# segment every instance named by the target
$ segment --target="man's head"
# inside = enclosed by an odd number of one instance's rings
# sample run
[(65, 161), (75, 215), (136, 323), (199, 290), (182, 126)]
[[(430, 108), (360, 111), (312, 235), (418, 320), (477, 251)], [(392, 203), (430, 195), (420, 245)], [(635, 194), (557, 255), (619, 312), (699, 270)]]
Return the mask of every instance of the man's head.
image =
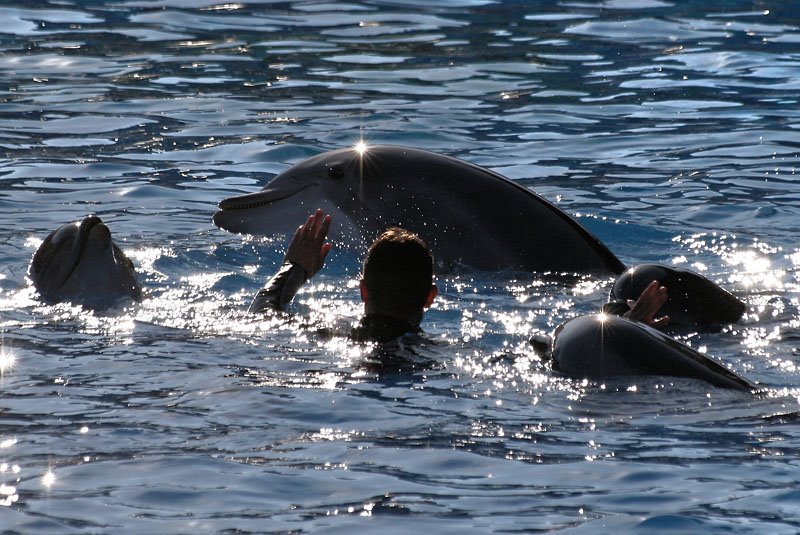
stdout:
[(418, 323), (422, 318), (423, 309), (429, 307), (438, 292), (433, 282), (433, 257), (425, 242), (415, 234), (398, 227), (394, 227), (385, 231), (373, 242), (368, 251), (364, 263), (361, 285), (361, 295), (366, 307), (366, 312), (387, 315)]

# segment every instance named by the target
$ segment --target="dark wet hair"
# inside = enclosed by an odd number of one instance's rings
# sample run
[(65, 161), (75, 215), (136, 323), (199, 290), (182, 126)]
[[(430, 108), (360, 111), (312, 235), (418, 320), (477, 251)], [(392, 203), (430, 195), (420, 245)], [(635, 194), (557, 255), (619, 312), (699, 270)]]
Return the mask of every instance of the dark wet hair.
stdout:
[(370, 246), (365, 259), (363, 269), (363, 277), (371, 307), (374, 311), (387, 313), (398, 316), (409, 317), (416, 315), (423, 309), (433, 281), (433, 257), (425, 242), (418, 235), (398, 227), (392, 227), (383, 232)]

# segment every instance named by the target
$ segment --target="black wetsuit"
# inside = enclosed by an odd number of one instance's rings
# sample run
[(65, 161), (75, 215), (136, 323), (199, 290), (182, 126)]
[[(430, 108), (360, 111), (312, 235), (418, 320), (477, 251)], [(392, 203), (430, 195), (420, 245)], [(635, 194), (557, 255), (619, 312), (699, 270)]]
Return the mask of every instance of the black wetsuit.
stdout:
[[(286, 261), (277, 272), (256, 295), (248, 310), (252, 313), (258, 313), (267, 310), (285, 311), (294, 296), (308, 279), (306, 271), (299, 265)], [(350, 331), (349, 338), (358, 342), (377, 342), (382, 344), (398, 338), (406, 334), (418, 334), (422, 332), (419, 326), (394, 317), (378, 314), (367, 314), (361, 318), (359, 324)]]
[(421, 328), (408, 322), (389, 316), (377, 314), (369, 314), (362, 317), (358, 326), (352, 329), (348, 337), (357, 342), (365, 342), (374, 341), (380, 343), (385, 343), (407, 334), (413, 333), (417, 334), (422, 332)]
[(249, 312), (257, 313), (269, 310), (285, 311), (287, 306), (308, 278), (306, 271), (300, 266), (291, 262), (284, 262), (282, 266), (256, 295), (249, 308)]

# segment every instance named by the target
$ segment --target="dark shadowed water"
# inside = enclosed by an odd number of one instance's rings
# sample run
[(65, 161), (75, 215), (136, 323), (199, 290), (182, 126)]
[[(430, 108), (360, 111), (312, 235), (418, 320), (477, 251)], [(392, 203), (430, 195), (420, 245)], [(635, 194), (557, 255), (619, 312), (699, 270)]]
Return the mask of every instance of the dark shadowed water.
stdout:
[[(0, 2), (0, 522), (3, 533), (388, 533), (649, 532), (797, 533), (800, 528), (800, 404), (800, 314), (800, 191), (796, 171), (800, 149), (800, 5), (786, 0), (372, 1), (4, 0)], [(255, 238), (225, 233), (210, 223), (217, 201), (257, 189), (286, 166), (322, 151), (351, 145), (360, 140), (434, 150), (494, 169), (545, 196), (587, 226), (627, 264), (656, 261), (699, 270), (742, 298), (749, 307), (744, 320), (717, 333), (688, 333), (681, 338), (766, 387), (761, 397), (723, 390), (693, 381), (653, 378), (602, 385), (573, 382), (555, 375), (528, 349), (528, 336), (601, 306), (611, 280), (588, 278), (563, 284), (520, 274), (463, 273), (438, 279), (441, 296), (422, 326), (438, 344), (429, 355), (443, 365), (425, 372), (376, 376), (358, 368), (365, 349), (339, 338), (325, 339), (303, 329), (306, 317), (357, 319), (359, 258), (350, 251), (334, 250), (326, 268), (297, 298), (294, 318), (261, 318), (244, 313), (252, 296), (280, 261), (285, 237)], [(91, 213), (101, 215), (137, 266), (148, 300), (101, 312), (41, 304), (25, 275), (33, 252), (50, 230)]]

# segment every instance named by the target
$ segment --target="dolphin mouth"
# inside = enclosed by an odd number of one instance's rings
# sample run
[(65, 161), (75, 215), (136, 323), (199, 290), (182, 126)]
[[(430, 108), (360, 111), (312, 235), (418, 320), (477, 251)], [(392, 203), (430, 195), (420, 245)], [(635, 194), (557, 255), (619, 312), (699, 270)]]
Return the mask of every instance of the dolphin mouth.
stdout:
[(221, 201), (218, 205), (220, 210), (226, 211), (250, 209), (268, 205), (291, 197), (311, 187), (317, 186), (317, 183), (307, 183), (290, 190), (274, 188), (266, 188), (257, 192), (228, 198)]

